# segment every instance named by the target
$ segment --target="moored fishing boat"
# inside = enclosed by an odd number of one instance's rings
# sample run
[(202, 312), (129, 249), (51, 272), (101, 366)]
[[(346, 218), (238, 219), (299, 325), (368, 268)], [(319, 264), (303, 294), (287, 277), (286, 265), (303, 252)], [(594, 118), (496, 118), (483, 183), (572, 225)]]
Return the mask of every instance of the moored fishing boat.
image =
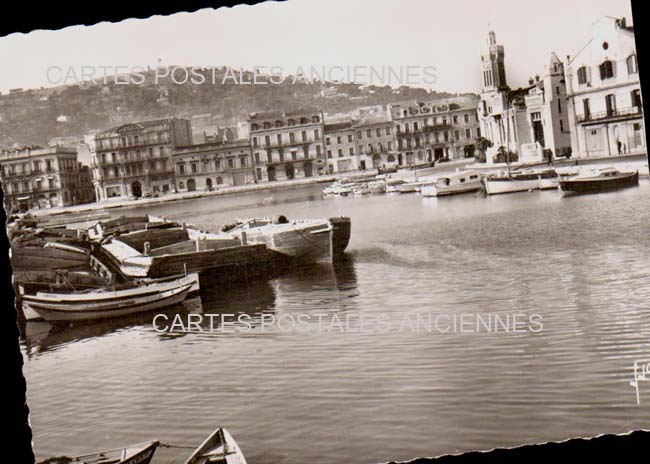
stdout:
[(370, 191), (370, 193), (382, 193), (386, 192), (386, 181), (382, 179), (383, 180), (378, 180), (372, 181), (368, 183), (368, 187)]
[(612, 166), (593, 170), (589, 173), (562, 179), (559, 182), (561, 190), (566, 193), (574, 193), (578, 194), (585, 193), (594, 193), (608, 191), (637, 186), (639, 175), (638, 171), (634, 172), (622, 172)]
[(401, 193), (414, 193), (419, 191), (422, 184), (423, 183), (415, 181), (413, 182), (405, 182), (399, 185), (398, 184), (397, 190)]
[(296, 264), (309, 264), (319, 262), (330, 262), (345, 250), (350, 238), (351, 224), (350, 218), (344, 217), (325, 219), (312, 219), (290, 220), (283, 216), (278, 216), (274, 218), (254, 218), (242, 221), (224, 227), (221, 231), (229, 235), (237, 237), (243, 242), (251, 244), (264, 244), (270, 250), (291, 259)]
[(197, 285), (198, 277), (195, 273), (183, 277), (142, 282), (138, 281), (129, 282), (120, 286), (105, 287), (88, 291), (56, 292), (38, 292), (33, 295), (26, 294), (22, 296), (22, 303), (27, 309), (32, 310), (47, 321), (72, 321), (89, 320), (109, 318), (150, 311), (180, 303), (186, 298), (193, 286)]
[(322, 190), (323, 195), (328, 196), (334, 196), (339, 195), (344, 196), (353, 193), (354, 188), (358, 185), (354, 182), (343, 182), (337, 181)]
[(359, 185), (353, 189), (353, 193), (355, 196), (359, 196), (366, 195), (371, 193), (371, 191), (368, 185), (366, 184), (361, 184)]
[(532, 170), (522, 171), (514, 171), (505, 173), (489, 175), (483, 178), (484, 191), (489, 195), (549, 189), (554, 189), (558, 187), (559, 177), (556, 171), (552, 169)]
[(473, 171), (464, 171), (441, 177), (430, 183), (422, 185), (420, 190), (420, 194), (425, 197), (435, 197), (451, 195), (475, 191), (479, 191), (482, 187), (480, 173)]
[(14, 285), (17, 295), (17, 307), (21, 307), (24, 318), (28, 321), (42, 319), (41, 316), (28, 306), (22, 305), (22, 296), (26, 294), (34, 294), (39, 291), (52, 292), (72, 291), (83, 289), (95, 289), (110, 285), (110, 279), (104, 276), (98, 275), (92, 272), (86, 271), (50, 270), (15, 270), (13, 274)]
[(388, 193), (395, 193), (400, 192), (400, 186), (405, 183), (405, 181), (401, 179), (387, 179), (386, 181), (386, 185), (385, 192)]
[(159, 445), (159, 441), (150, 441), (119, 448), (70, 457), (66, 456), (52, 457), (38, 463), (41, 464), (65, 464), (72, 463), (95, 464), (149, 464), (151, 461), (156, 450)]
[(239, 446), (232, 436), (226, 429), (219, 427), (199, 446), (185, 462), (185, 464), (246, 464), (246, 460)]

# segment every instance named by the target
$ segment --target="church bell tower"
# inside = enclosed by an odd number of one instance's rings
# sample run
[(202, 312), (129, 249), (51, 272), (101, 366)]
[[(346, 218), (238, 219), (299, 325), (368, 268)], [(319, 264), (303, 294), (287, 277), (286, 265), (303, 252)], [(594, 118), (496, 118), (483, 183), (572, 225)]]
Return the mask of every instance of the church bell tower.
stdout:
[(486, 47), (482, 55), (482, 92), (493, 92), (507, 89), (507, 85), (504, 60), (504, 49), (502, 45), (498, 45), (496, 39), (496, 35), (494, 31), (490, 29), (486, 42)]

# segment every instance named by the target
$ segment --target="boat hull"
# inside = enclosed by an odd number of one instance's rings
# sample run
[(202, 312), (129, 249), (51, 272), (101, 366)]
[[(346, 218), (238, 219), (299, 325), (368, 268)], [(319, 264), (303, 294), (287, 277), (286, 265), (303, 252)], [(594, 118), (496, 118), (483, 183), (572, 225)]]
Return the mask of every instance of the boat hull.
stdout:
[(57, 457), (53, 457), (40, 462), (39, 464), (60, 464), (101, 462), (115, 464), (149, 464), (153, 458), (154, 454), (160, 443), (156, 441), (133, 445), (123, 448), (98, 452), (84, 455), (71, 457), (65, 456)]
[[(93, 320), (111, 318), (146, 312), (177, 304), (183, 301), (198, 282), (198, 276), (194, 274), (172, 282), (170, 285), (150, 285), (146, 287), (147, 293), (143, 294), (137, 294), (138, 288), (113, 292), (107, 292), (103, 295), (96, 293), (85, 294), (81, 293), (67, 294), (50, 294), (24, 295), (22, 303), (25, 311), (34, 311), (42, 318), (49, 322), (64, 321), (74, 321)], [(94, 298), (98, 295), (103, 298)]]
[(603, 192), (638, 186), (638, 172), (628, 174), (612, 178), (590, 179), (568, 179), (560, 181), (560, 187), (563, 192), (577, 194), (582, 194)]
[(537, 179), (521, 180), (505, 178), (506, 179), (486, 179), (484, 182), (486, 193), (490, 195), (510, 193), (521, 192), (544, 189), (555, 189), (558, 185), (558, 179), (556, 178)]
[(421, 187), (420, 194), (425, 197), (437, 197), (446, 196), (465, 193), (478, 191), (483, 187), (480, 181), (463, 184), (446, 186), (432, 185), (424, 185)]
[(201, 444), (187, 460), (184, 464), (247, 464), (246, 460), (239, 446), (232, 436), (226, 429), (219, 427)]

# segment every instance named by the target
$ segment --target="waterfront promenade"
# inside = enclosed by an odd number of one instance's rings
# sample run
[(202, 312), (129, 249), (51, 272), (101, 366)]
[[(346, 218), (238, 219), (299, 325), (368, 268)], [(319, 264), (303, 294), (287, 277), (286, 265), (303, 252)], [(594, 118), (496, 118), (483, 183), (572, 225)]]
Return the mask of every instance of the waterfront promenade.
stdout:
[[(39, 217), (81, 212), (102, 211), (110, 209), (137, 207), (208, 197), (215, 197), (257, 191), (272, 191), (306, 186), (315, 184), (332, 182), (338, 179), (353, 176), (365, 176), (372, 177), (377, 174), (377, 170), (350, 172), (318, 176), (308, 178), (223, 187), (208, 191), (177, 192), (154, 198), (131, 198), (98, 203), (90, 203), (64, 207), (59, 207), (30, 211), (31, 215)], [(641, 177), (648, 177), (649, 173), (646, 154), (598, 158), (557, 160), (552, 163), (552, 167), (577, 166), (587, 169), (604, 165), (614, 165), (623, 170), (639, 170)], [(501, 165), (475, 164), (474, 158), (468, 158), (436, 164), (432, 167), (409, 169), (402, 169), (390, 176), (394, 178), (402, 178), (406, 180), (427, 180), (432, 179), (439, 175), (453, 172), (459, 169), (470, 169), (474, 166), (483, 170), (506, 168), (505, 164)], [(513, 169), (518, 166), (513, 163)]]

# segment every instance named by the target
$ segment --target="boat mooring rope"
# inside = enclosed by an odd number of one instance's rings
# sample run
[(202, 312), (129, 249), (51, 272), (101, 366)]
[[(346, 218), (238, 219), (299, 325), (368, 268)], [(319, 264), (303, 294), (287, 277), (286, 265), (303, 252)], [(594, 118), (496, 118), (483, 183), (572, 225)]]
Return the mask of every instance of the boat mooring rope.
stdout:
[(187, 446), (171, 444), (167, 443), (162, 443), (163, 442), (159, 443), (160, 448), (161, 447), (168, 448), (187, 449), (192, 449), (192, 450), (196, 449), (196, 446)]

